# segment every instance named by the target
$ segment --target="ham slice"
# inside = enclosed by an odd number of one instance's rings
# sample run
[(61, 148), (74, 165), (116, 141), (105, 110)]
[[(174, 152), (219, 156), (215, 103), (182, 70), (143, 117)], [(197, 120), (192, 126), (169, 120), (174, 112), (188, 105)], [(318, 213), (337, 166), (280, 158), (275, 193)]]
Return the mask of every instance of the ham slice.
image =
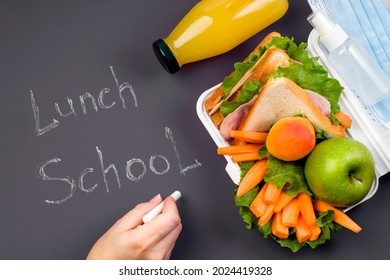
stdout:
[(254, 103), (257, 97), (258, 96), (254, 96), (250, 101), (238, 107), (236, 110), (225, 117), (220, 126), (220, 133), (226, 141), (231, 139), (230, 134), (230, 130), (235, 130), (239, 127), (243, 120), (247, 115), (250, 109)]
[(324, 97), (321, 95), (315, 92), (308, 90), (306, 90), (306, 91), (311, 99), (324, 114), (328, 117), (330, 116), (331, 108), (330, 102)]

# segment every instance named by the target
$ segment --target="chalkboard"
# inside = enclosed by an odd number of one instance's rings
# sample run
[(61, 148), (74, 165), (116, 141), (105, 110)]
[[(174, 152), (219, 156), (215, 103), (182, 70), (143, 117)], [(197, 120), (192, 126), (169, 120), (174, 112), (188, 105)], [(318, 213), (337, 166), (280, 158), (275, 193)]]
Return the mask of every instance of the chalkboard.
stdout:
[(195, 106), (198, 98), (202, 92), (220, 82), (231, 70), (234, 62), (242, 60), (267, 33), (275, 30), (285, 35), (294, 37), (297, 42), (306, 41), (311, 28), (305, 19), (311, 12), (306, 1), (291, 1), (287, 14), (279, 21), (224, 55), (187, 65), (174, 75), (168, 74), (159, 63), (152, 51), (152, 41), (167, 35), (183, 16), (198, 1), (158, 0), (150, 1), (20, 1), (2, 0), (0, 6), (0, 113), (1, 143), (0, 172), (0, 259), (84, 259), (95, 241), (119, 218), (138, 203), (148, 200), (159, 192), (164, 197), (176, 190), (182, 191), (182, 199), (178, 202), (183, 228), (171, 259), (376, 259), (388, 257), (390, 226), (382, 223), (386, 213), (390, 212), (389, 176), (381, 177), (378, 193), (370, 200), (351, 211), (351, 215), (365, 229), (357, 235), (344, 230), (334, 235), (328, 244), (315, 250), (307, 248), (295, 254), (253, 231), (246, 230), (233, 200), (232, 191), (235, 187), (225, 171), (226, 160), (216, 155), (215, 144), (197, 117)]

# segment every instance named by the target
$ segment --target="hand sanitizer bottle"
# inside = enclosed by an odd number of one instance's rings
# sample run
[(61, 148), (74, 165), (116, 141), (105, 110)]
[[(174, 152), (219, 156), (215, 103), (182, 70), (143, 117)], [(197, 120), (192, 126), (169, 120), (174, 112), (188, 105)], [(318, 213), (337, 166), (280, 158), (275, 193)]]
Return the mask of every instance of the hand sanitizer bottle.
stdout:
[(320, 11), (316, 11), (308, 17), (308, 20), (314, 28), (319, 34), (320, 40), (329, 52), (328, 59), (337, 72), (345, 82), (348, 87), (352, 90), (365, 106), (375, 106), (377, 110), (381, 111), (381, 117), (383, 122), (390, 122), (390, 78), (380, 67), (367, 51), (356, 38), (348, 36), (340, 26), (335, 24)]

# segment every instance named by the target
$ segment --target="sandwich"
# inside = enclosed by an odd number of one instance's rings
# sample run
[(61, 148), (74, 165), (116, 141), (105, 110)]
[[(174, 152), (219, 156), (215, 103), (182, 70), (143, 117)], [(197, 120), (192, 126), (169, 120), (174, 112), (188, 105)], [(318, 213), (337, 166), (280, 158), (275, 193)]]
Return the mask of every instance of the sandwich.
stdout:
[(338, 100), (343, 89), (337, 80), (329, 77), (325, 69), (320, 65), (316, 64), (316, 58), (309, 58), (306, 49), (307, 44), (303, 43), (297, 46), (291, 38), (281, 36), (278, 32), (273, 32), (266, 36), (244, 61), (234, 65), (235, 69), (210, 96), (204, 103), (205, 108), (214, 124), (220, 129), (221, 134), (226, 140), (230, 140), (229, 131), (236, 129), (247, 131), (267, 132), (278, 119), (296, 115), (303, 115), (309, 119), (318, 131), (324, 134), (326, 138), (335, 137), (345, 137), (345, 129), (351, 127), (352, 119), (340, 110)]

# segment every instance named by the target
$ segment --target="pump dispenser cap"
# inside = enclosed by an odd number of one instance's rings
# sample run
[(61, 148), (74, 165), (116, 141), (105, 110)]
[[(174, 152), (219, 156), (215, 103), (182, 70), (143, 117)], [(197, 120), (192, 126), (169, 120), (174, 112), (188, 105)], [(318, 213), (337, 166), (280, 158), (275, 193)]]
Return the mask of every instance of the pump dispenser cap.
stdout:
[(348, 38), (348, 36), (344, 30), (338, 25), (334, 23), (324, 14), (319, 10), (310, 15), (308, 18), (308, 21), (319, 34), (321, 41), (327, 49), (329, 51), (331, 51), (343, 44)]
[(153, 49), (158, 59), (166, 71), (167, 71), (171, 74), (172, 74), (180, 70), (180, 66), (174, 55), (168, 46), (163, 39), (157, 39), (153, 44)]

